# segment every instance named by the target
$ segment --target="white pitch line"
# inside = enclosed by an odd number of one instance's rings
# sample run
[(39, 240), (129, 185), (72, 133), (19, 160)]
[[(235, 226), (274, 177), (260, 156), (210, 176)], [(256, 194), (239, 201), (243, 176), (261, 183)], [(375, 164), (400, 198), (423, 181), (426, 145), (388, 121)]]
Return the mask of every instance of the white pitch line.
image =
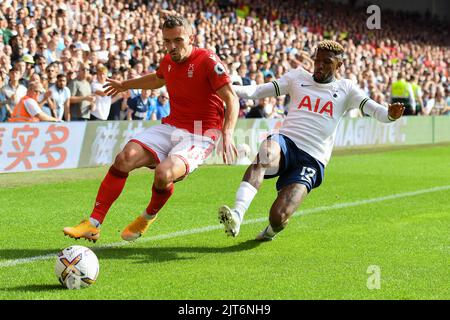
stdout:
[[(298, 211), (292, 216), (301, 216), (313, 213), (358, 206), (385, 201), (401, 198), (442, 191), (450, 190), (450, 185), (443, 186), (409, 192), (401, 193), (380, 197), (350, 202), (340, 203), (329, 206), (324, 206)], [(190, 235), (204, 233), (223, 228), (223, 225), (215, 225), (186, 230), (178, 231), (166, 234), (148, 237), (139, 240), (139, 243), (168, 239)], [(52, 253), (44, 255), (26, 258), (7, 260), (0, 263), (0, 268), (9, 267), (44, 260), (55, 258), (56, 253)], [(109, 248), (120, 247), (133, 244), (133, 242), (120, 241), (120, 242), (111, 243), (92, 248), (94, 251), (98, 251), (102, 249)], [(268, 217), (261, 217), (244, 221), (243, 224), (252, 224), (267, 221)]]

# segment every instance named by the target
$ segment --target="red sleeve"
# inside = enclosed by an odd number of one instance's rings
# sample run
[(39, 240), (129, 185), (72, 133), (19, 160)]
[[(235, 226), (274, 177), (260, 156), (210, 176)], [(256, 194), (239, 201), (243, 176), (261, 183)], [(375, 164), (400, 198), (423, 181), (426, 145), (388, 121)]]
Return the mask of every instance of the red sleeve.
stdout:
[(211, 51), (206, 59), (205, 68), (208, 80), (213, 90), (216, 91), (225, 85), (231, 82), (231, 80), (226, 69), (218, 56)]
[(163, 70), (165, 70), (167, 69), (167, 65), (166, 60), (167, 59), (163, 58), (160, 63), (158, 70), (156, 72), (157, 77), (161, 79), (162, 79), (166, 78), (164, 76)]

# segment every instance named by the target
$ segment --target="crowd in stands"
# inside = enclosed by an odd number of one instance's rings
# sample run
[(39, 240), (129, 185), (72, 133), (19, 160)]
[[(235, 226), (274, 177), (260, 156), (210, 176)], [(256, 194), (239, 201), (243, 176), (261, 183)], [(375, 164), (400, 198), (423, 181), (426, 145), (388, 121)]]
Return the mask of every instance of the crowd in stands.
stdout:
[[(347, 51), (339, 76), (354, 80), (372, 99), (384, 104), (392, 102), (392, 84), (402, 79), (411, 85), (416, 106), (411, 114), (426, 115), (450, 114), (449, 71), (450, 56), (449, 45), (449, 23), (426, 15), (382, 11), (381, 29), (369, 30), (366, 25), (367, 14), (365, 9), (343, 4), (316, 1), (240, 0), (203, 0), (199, 1), (177, 0), (134, 1), (106, 0), (89, 1), (79, 0), (2, 0), (0, 6), (0, 121), (6, 121), (15, 107), (27, 93), (30, 83), (40, 82), (42, 88), (37, 101), (41, 109), (53, 118), (66, 121), (87, 120), (158, 120), (170, 113), (170, 98), (164, 88), (157, 90), (131, 90), (115, 97), (106, 96), (101, 89), (107, 78), (130, 79), (155, 71), (164, 54), (162, 35), (160, 31), (163, 15), (176, 13), (187, 17), (196, 30), (195, 45), (213, 50), (224, 62), (235, 84), (260, 84), (277, 78), (290, 69), (300, 64), (312, 72), (312, 57), (319, 40), (330, 39), (340, 42)], [(257, 118), (283, 118), (287, 112), (286, 107), (289, 97), (276, 97), (252, 101), (241, 101), (240, 117)], [(361, 116), (357, 108), (353, 116)]]

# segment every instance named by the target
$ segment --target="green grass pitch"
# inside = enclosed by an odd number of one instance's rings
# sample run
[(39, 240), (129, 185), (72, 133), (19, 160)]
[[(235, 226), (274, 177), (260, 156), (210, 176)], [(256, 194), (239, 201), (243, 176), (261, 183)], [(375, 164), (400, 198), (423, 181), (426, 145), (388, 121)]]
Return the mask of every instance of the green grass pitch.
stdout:
[[(201, 167), (184, 181), (176, 184), (174, 195), (160, 213), (159, 218), (144, 236), (134, 243), (126, 244), (120, 240), (120, 231), (145, 208), (149, 200), (153, 173), (145, 168), (131, 173), (121, 197), (111, 209), (104, 223), (100, 240), (95, 244), (82, 240), (77, 241), (63, 236), (62, 228), (76, 224), (90, 213), (98, 187), (107, 167), (0, 175), (0, 299), (228, 299), (450, 299), (450, 145), (409, 148), (379, 152), (355, 152), (335, 155), (327, 168), (322, 186), (311, 193), (284, 231), (273, 242), (257, 243), (252, 239), (267, 223), (267, 213), (275, 196), (275, 179), (265, 181), (245, 217), (247, 222), (241, 228), (241, 234), (236, 238), (227, 237), (217, 219), (217, 208), (222, 204), (231, 204), (246, 167), (208, 166)], [(60, 286), (53, 271), (57, 251), (74, 244), (88, 246), (96, 252), (100, 262), (100, 273), (97, 281), (91, 288), (70, 291)]]

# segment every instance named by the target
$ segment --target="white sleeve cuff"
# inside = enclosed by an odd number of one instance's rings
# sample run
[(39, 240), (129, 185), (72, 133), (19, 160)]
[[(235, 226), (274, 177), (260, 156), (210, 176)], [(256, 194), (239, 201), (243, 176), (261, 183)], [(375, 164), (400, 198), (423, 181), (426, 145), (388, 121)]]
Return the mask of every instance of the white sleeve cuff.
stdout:
[(246, 99), (259, 99), (267, 97), (272, 97), (277, 95), (276, 88), (275, 84), (272, 82), (263, 84), (259, 85), (239, 86), (234, 85), (233, 88), (238, 96), (241, 98)]
[(373, 99), (366, 98), (361, 102), (360, 106), (360, 110), (364, 113), (376, 119), (381, 122), (388, 123), (395, 121), (395, 119), (391, 118), (388, 114), (388, 109), (384, 106), (372, 100)]

